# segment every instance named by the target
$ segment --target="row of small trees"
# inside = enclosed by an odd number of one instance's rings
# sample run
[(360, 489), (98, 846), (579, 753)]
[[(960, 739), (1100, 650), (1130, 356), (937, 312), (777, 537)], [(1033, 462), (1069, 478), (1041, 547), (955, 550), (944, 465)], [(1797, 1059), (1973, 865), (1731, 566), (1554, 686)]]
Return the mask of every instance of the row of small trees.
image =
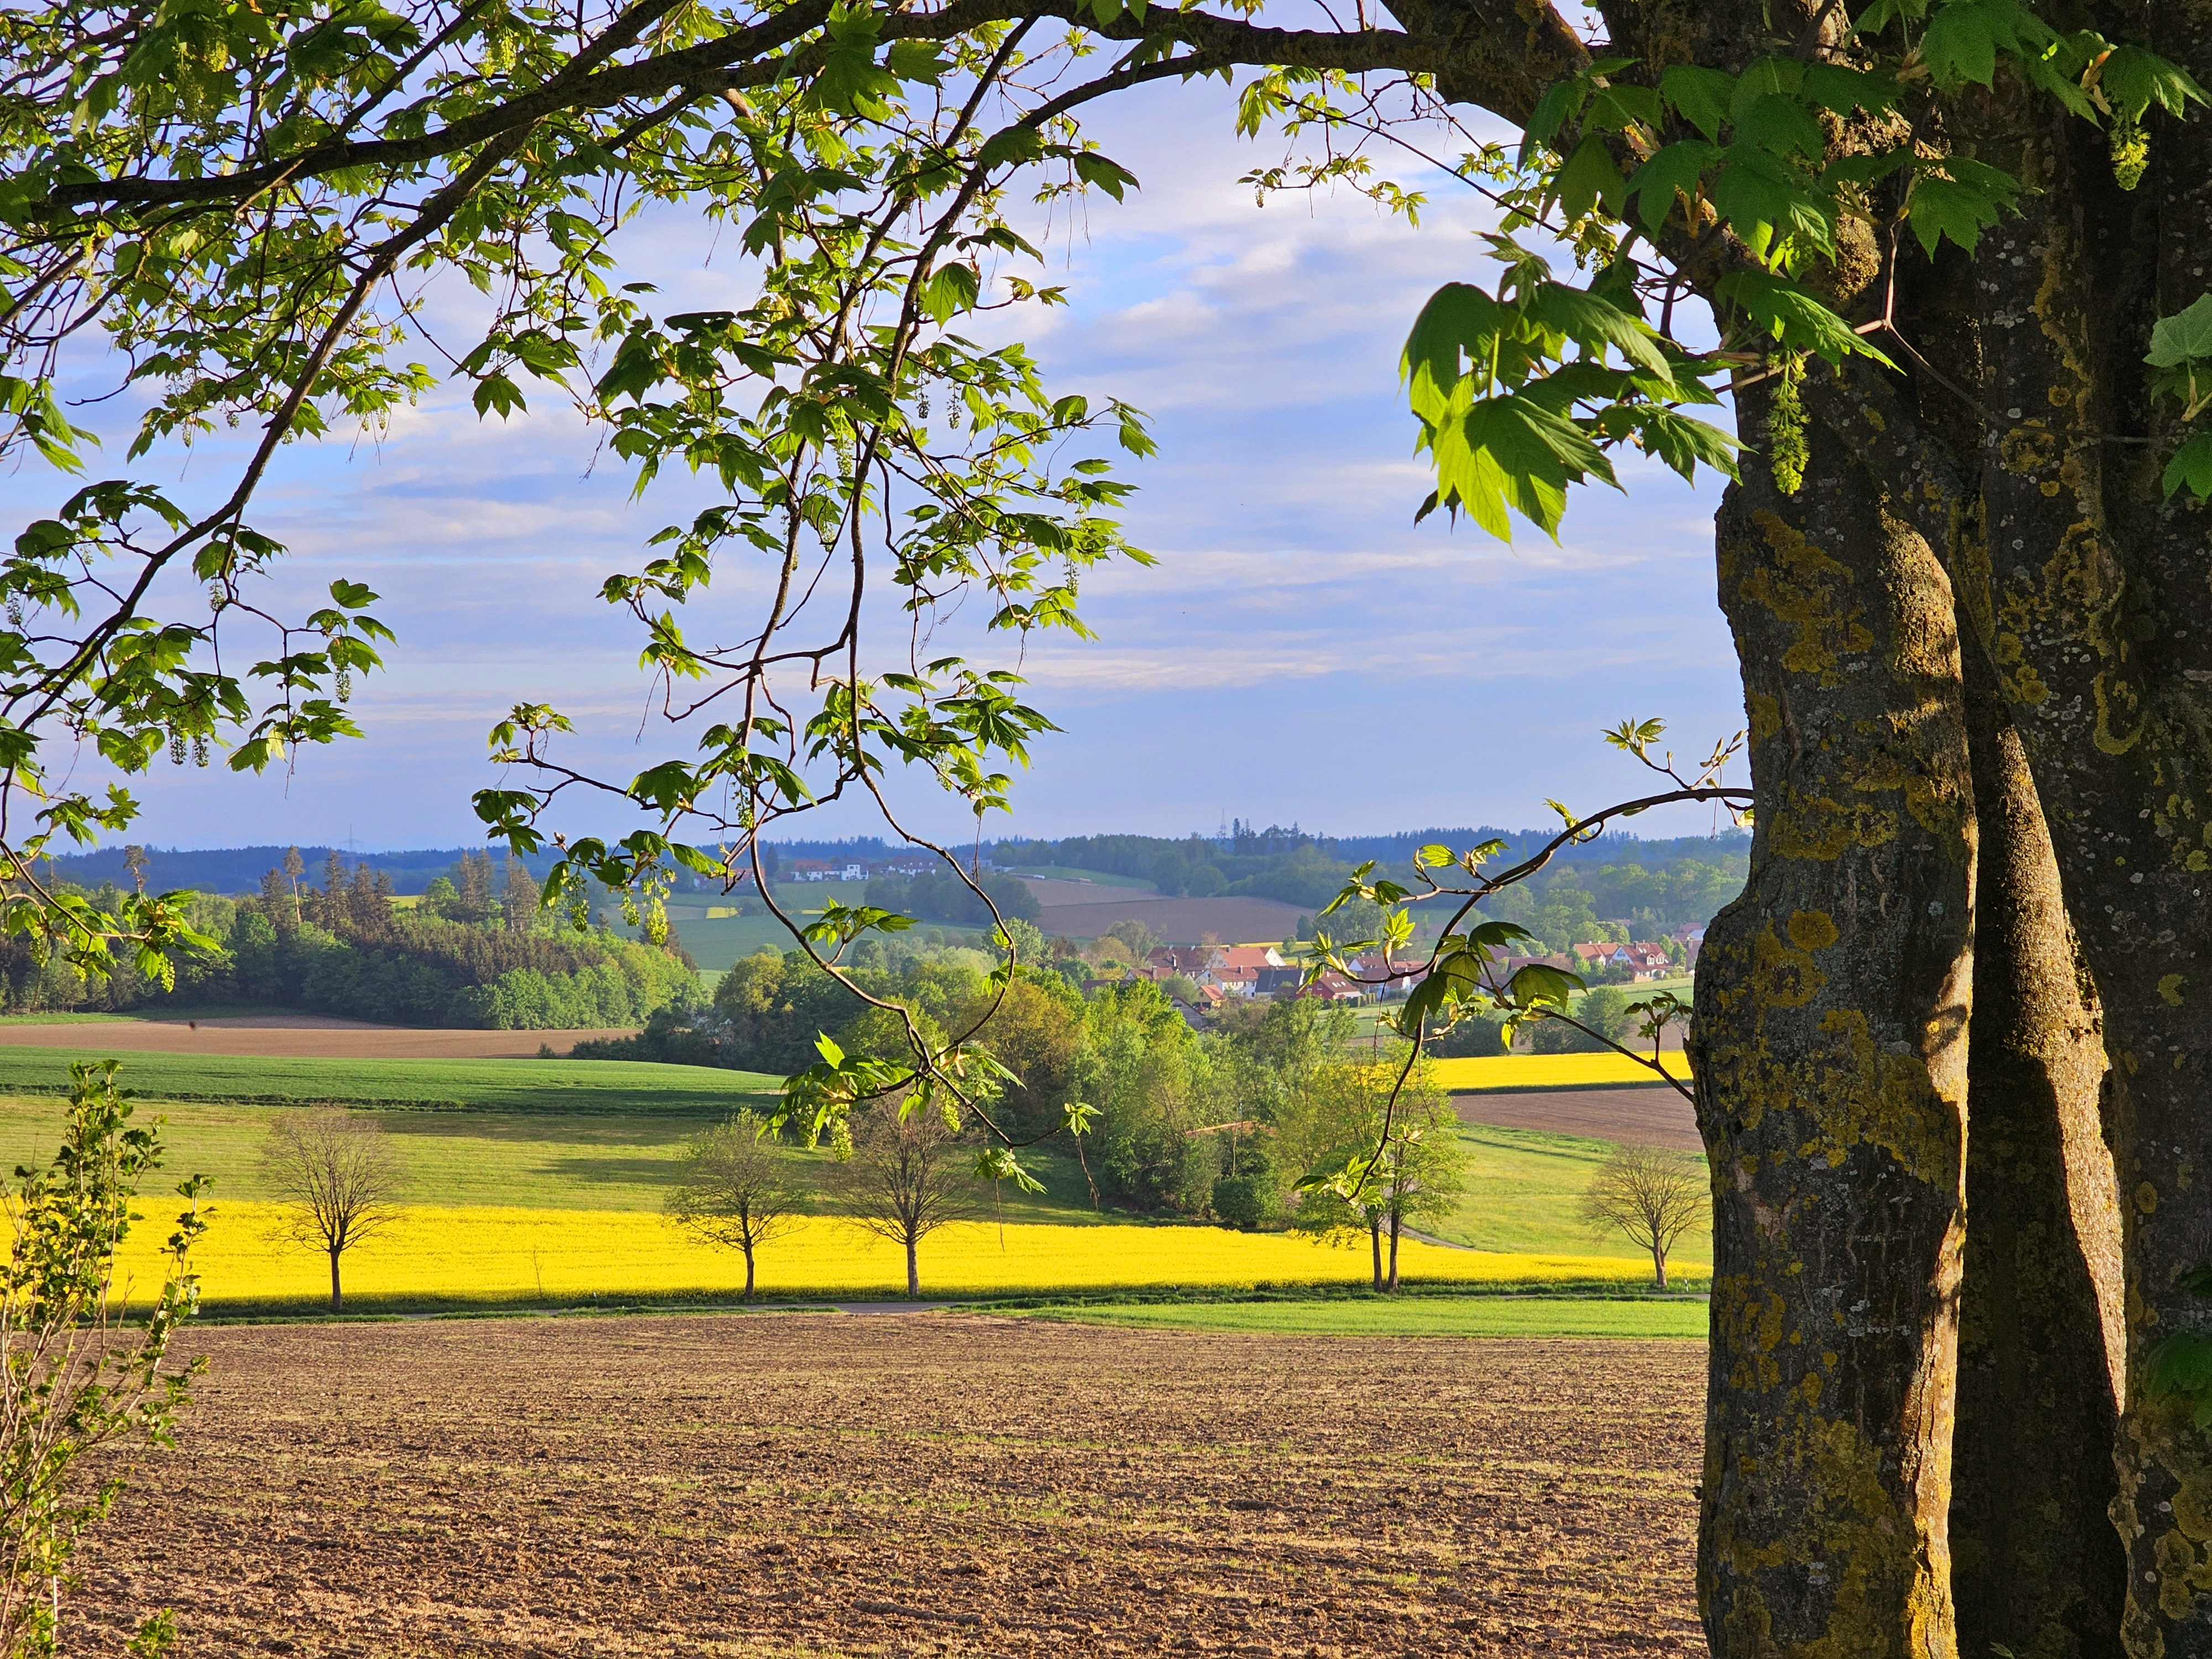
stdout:
[[(398, 1218), (405, 1191), (404, 1176), (383, 1131), (372, 1120), (330, 1108), (280, 1113), (271, 1122), (262, 1152), (262, 1178), (281, 1202), (273, 1239), (316, 1250), (328, 1260), (332, 1311), (343, 1310), (343, 1259)], [(976, 1215), (975, 1184), (956, 1159), (962, 1137), (941, 1115), (924, 1112), (904, 1119), (884, 1109), (856, 1119), (851, 1158), (832, 1166), (834, 1212), (854, 1225), (903, 1248), (909, 1295), (919, 1295), (918, 1249), (922, 1240), (948, 1222)], [(689, 1143), (682, 1176), (665, 1205), (671, 1220), (708, 1242), (740, 1252), (745, 1263), (745, 1296), (755, 1292), (758, 1251), (818, 1208), (815, 1195), (797, 1180), (759, 1116), (741, 1112)]]
[[(939, 1113), (925, 1109), (902, 1118), (895, 1109), (878, 1107), (855, 1120), (851, 1157), (834, 1166), (833, 1189), (837, 1214), (852, 1225), (902, 1249), (908, 1297), (920, 1297), (919, 1249), (923, 1240), (944, 1225), (977, 1214), (974, 1182), (958, 1164), (959, 1130)], [(755, 1294), (758, 1252), (792, 1229), (817, 1206), (813, 1194), (793, 1179), (788, 1165), (762, 1120), (750, 1111), (738, 1113), (690, 1142), (683, 1175), (665, 1205), (670, 1219), (708, 1243), (740, 1252), (745, 1263), (745, 1297)]]
[[(944, 1114), (877, 1107), (854, 1119), (850, 1156), (831, 1164), (826, 1195), (799, 1181), (767, 1123), (744, 1110), (692, 1139), (664, 1210), (672, 1222), (705, 1242), (743, 1256), (747, 1299), (756, 1293), (759, 1253), (813, 1213), (826, 1212), (902, 1250), (908, 1297), (920, 1296), (919, 1251), (924, 1240), (947, 1224), (979, 1214), (980, 1176), (961, 1160), (966, 1138)], [(1368, 1126), (1372, 1150), (1306, 1180), (1291, 1226), (1336, 1238), (1367, 1235), (1376, 1290), (1397, 1291), (1401, 1238), (1451, 1212), (1465, 1191), (1468, 1158), (1447, 1109), (1413, 1109)], [(279, 1114), (264, 1143), (263, 1177), (283, 1202), (275, 1237), (328, 1257), (332, 1310), (343, 1309), (343, 1257), (397, 1218), (404, 1177), (383, 1132), (372, 1121), (334, 1108)], [(1656, 1285), (1665, 1287), (1668, 1256), (1701, 1216), (1705, 1183), (1691, 1160), (1653, 1147), (1624, 1146), (1600, 1169), (1583, 1197), (1583, 1219), (1600, 1233), (1620, 1233), (1651, 1255)], [(1212, 1127), (1230, 1146), (1217, 1207), (1233, 1210), (1243, 1183), (1267, 1178), (1238, 1175), (1235, 1141), (1267, 1126), (1241, 1121)]]

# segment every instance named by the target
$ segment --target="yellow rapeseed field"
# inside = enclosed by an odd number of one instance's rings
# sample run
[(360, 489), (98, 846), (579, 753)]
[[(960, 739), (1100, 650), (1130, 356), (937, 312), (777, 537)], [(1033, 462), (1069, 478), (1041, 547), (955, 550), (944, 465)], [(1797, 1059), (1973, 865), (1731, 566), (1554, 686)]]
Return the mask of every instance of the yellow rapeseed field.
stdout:
[[(637, 1212), (416, 1206), (345, 1256), (344, 1283), (349, 1303), (472, 1304), (731, 1298), (743, 1290), (742, 1257), (700, 1244), (656, 1215)], [(1364, 1238), (1351, 1249), (1293, 1237), (1194, 1226), (1007, 1224), (953, 1224), (923, 1242), (920, 1263), (924, 1295), (1364, 1282), (1370, 1267)], [(210, 1231), (194, 1257), (210, 1310), (312, 1303), (328, 1295), (326, 1258), (271, 1237), (278, 1206), (234, 1200), (210, 1206)], [(763, 1293), (844, 1300), (903, 1294), (902, 1253), (840, 1221), (811, 1218), (761, 1253), (759, 1287)], [(1650, 1270), (1632, 1260), (1459, 1251), (1408, 1241), (1401, 1245), (1401, 1272), (1411, 1279), (1484, 1283), (1638, 1282)], [(143, 1302), (159, 1283), (158, 1251), (169, 1216), (155, 1200), (143, 1200), (120, 1274)]]
[[(1505, 1054), (1435, 1060), (1431, 1064), (1437, 1086), (1449, 1091), (1598, 1085), (1660, 1080), (1649, 1067), (1616, 1053), (1561, 1054)], [(1663, 1054), (1661, 1060), (1671, 1074), (1686, 1080), (1689, 1070), (1681, 1053)]]

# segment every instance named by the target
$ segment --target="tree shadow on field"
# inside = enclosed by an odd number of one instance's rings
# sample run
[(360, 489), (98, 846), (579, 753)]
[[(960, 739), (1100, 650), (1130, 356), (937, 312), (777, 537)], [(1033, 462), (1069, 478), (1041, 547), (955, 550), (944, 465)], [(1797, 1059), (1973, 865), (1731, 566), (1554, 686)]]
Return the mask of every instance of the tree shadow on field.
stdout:
[(674, 1186), (683, 1173), (684, 1164), (679, 1159), (611, 1156), (602, 1157), (556, 1155), (534, 1166), (530, 1172), (534, 1176), (585, 1184), (629, 1185), (665, 1188)]
[(721, 1120), (723, 1114), (711, 1111), (694, 1115), (641, 1117), (477, 1114), (432, 1116), (403, 1112), (380, 1113), (377, 1119), (388, 1133), (432, 1139), (483, 1140), (506, 1143), (611, 1147), (677, 1146)]

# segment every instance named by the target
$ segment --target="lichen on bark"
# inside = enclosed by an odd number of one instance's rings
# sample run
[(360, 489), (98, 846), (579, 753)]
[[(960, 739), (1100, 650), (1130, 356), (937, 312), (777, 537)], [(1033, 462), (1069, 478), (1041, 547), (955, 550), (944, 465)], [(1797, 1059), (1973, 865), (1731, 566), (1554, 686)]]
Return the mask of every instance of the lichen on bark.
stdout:
[(1958, 1293), (1964, 1235), (1963, 1157), (1974, 825), (1949, 586), (1934, 555), (1816, 435), (1806, 488), (1785, 499), (1757, 471), (1730, 492), (1719, 516), (1720, 586), (1752, 704), (1769, 707), (1750, 753), (1757, 807), (1747, 890), (1711, 926), (1699, 967), (1695, 1030), (1699, 1119), (1713, 1170), (1716, 1261), (1699, 1580), (1701, 1614), (1716, 1654), (1855, 1659), (1954, 1652), (1948, 1534)]

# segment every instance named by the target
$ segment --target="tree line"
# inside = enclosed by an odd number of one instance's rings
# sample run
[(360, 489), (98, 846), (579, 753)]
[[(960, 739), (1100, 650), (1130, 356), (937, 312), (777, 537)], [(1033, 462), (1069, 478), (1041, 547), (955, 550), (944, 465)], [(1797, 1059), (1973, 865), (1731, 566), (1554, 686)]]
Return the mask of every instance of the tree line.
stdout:
[[(18, 937), (0, 937), (0, 989), (11, 1012), (243, 1005), (293, 1007), (376, 1022), (469, 1029), (550, 1029), (635, 1025), (659, 1008), (696, 994), (696, 968), (680, 952), (623, 939), (604, 928), (582, 933), (541, 913), (538, 885), (518, 859), (496, 873), (488, 854), (465, 854), (414, 907), (398, 903), (387, 873), (329, 853), (316, 885), (295, 849), (289, 849), (252, 894), (234, 898), (198, 894), (189, 902), (191, 924), (213, 946), (179, 958), (168, 987), (125, 965), (105, 979), (86, 978), (65, 959)], [(118, 904), (120, 894), (103, 886), (88, 894), (95, 908)]]

